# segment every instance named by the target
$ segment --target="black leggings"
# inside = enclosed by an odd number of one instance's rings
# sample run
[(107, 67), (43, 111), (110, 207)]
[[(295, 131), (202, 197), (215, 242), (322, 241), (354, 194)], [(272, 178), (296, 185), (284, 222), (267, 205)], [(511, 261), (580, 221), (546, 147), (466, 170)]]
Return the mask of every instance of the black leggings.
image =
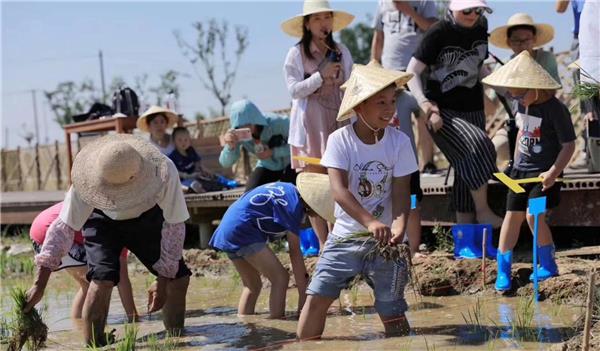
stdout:
[(274, 171), (261, 167), (256, 167), (251, 174), (246, 185), (246, 191), (251, 190), (261, 185), (273, 182), (279, 181), (291, 183), (296, 185), (296, 178), (297, 174), (289, 164), (286, 168), (280, 171)]

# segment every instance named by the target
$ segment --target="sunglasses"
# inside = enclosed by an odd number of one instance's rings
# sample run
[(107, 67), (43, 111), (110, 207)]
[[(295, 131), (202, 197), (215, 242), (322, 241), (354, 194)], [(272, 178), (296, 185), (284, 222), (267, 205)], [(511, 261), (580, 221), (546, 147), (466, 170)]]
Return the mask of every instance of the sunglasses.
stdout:
[(462, 13), (465, 15), (469, 15), (473, 12), (478, 15), (482, 15), (484, 13), (485, 9), (486, 8), (481, 7), (477, 7), (475, 8), (470, 8), (462, 10)]

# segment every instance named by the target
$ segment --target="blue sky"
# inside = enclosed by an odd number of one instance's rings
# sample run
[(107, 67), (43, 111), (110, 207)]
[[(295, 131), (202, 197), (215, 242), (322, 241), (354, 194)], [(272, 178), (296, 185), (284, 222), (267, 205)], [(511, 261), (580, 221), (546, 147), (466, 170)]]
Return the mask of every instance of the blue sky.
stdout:
[[(37, 101), (41, 141), (64, 141), (64, 135), (47, 105), (41, 91), (53, 89), (60, 82), (70, 80), (78, 82), (90, 77), (100, 87), (98, 55), (100, 48), (104, 54), (105, 75), (108, 81), (114, 76), (120, 76), (132, 82), (134, 76), (148, 73), (150, 86), (158, 81), (158, 75), (169, 69), (174, 69), (185, 74), (180, 80), (181, 92), (180, 111), (190, 118), (197, 111), (207, 114), (210, 108), (218, 109), (219, 104), (200, 83), (189, 63), (181, 54), (173, 34), (178, 29), (186, 39), (193, 40), (195, 33), (190, 24), (212, 18), (228, 20), (229, 24), (247, 26), (249, 33), (249, 46), (243, 57), (232, 92), (233, 99), (250, 98), (263, 110), (286, 108), (290, 105), (290, 98), (283, 80), (282, 66), (286, 53), (296, 40), (280, 31), (280, 22), (301, 12), (302, 2), (298, 1), (130, 2), (2, 2), (1, 6), (2, 129), (0, 146), (6, 147), (5, 128), (9, 130), (8, 147), (26, 144), (21, 135), (25, 129), (33, 131), (33, 114), (31, 89), (38, 90)], [(573, 19), (570, 8), (564, 15), (554, 12), (554, 1), (490, 1), (495, 13), (488, 16), (491, 29), (503, 24), (516, 12), (531, 13), (536, 21), (553, 24), (557, 33), (552, 44), (557, 52), (569, 49)], [(375, 12), (376, 1), (333, 1), (332, 7), (355, 14), (357, 21), (366, 21), (366, 16)], [(492, 51), (502, 57), (508, 56), (506, 51), (491, 47)]]

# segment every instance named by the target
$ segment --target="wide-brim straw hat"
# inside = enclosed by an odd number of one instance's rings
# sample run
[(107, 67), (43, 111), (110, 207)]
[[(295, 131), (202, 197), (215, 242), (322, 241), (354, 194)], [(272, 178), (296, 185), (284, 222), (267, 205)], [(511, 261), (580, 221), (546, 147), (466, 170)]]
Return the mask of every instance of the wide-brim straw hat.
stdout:
[(161, 114), (167, 117), (167, 128), (172, 128), (178, 123), (179, 117), (176, 113), (168, 109), (158, 106), (152, 106), (146, 110), (138, 119), (136, 123), (137, 128), (145, 132), (149, 132), (149, 126), (147, 120), (150, 116), (157, 114)]
[(112, 134), (97, 139), (85, 146), (77, 155), (74, 161), (71, 174), (73, 186), (83, 201), (93, 207), (103, 211), (124, 211), (147, 204), (150, 208), (156, 204), (156, 198), (166, 181), (168, 171), (167, 158), (154, 146), (142, 138), (128, 134)]
[(533, 59), (527, 50), (525, 50), (482, 80), (483, 83), (491, 86), (511, 88), (542, 89), (560, 89), (562, 85), (555, 81), (549, 73), (539, 64)]
[(311, 209), (324, 219), (331, 223), (335, 223), (334, 208), (334, 202), (329, 181), (329, 178), (327, 174), (304, 172), (297, 175), (296, 184), (301, 197)]
[(508, 28), (516, 26), (525, 25), (534, 27), (536, 30), (534, 48), (542, 47), (544, 45), (550, 42), (554, 36), (554, 29), (550, 24), (538, 23), (534, 23), (532, 17), (524, 13), (517, 13), (510, 17), (506, 25), (496, 28), (490, 33), (489, 42), (493, 44), (494, 46), (506, 49), (510, 49), (508, 42)]
[(350, 77), (340, 88), (344, 90), (344, 94), (337, 117), (337, 121), (343, 121), (353, 116), (355, 107), (366, 100), (390, 85), (395, 84), (397, 89), (402, 89), (405, 84), (413, 77), (413, 74), (400, 71), (390, 70), (382, 68), (380, 64), (375, 61), (371, 61), (368, 65), (354, 64)]
[(332, 9), (327, 0), (304, 0), (303, 13), (295, 16), (283, 22), (281, 25), (282, 30), (287, 34), (294, 37), (302, 37), (303, 33), (303, 18), (308, 15), (325, 12), (333, 12), (333, 26), (332, 31), (335, 32), (339, 31), (345, 28), (354, 20), (354, 16), (346, 12)]

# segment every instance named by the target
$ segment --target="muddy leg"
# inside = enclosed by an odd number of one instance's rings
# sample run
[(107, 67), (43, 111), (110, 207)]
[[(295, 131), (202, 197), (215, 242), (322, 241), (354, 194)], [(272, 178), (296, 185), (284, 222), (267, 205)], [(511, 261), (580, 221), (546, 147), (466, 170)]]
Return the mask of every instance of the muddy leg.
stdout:
[(90, 345), (94, 343), (99, 346), (105, 345), (108, 341), (105, 339), (104, 330), (109, 308), (111, 294), (114, 284), (112, 281), (101, 280), (94, 280), (90, 283), (83, 307), (82, 315), (85, 324), (84, 329), (84, 337), (86, 344)]
[(299, 318), (297, 333), (297, 338), (301, 341), (313, 340), (320, 338), (324, 330), (327, 312), (329, 307), (335, 299), (317, 295), (309, 295), (304, 305)]
[(410, 330), (410, 326), (407, 319), (406, 319), (405, 315), (397, 316), (385, 316), (379, 315), (382, 322), (384, 326), (386, 337), (405, 336), (409, 334)]
[(269, 298), (270, 318), (282, 318), (285, 314), (285, 308), (286, 296), (289, 280), (289, 274), (279, 261), (273, 252), (267, 247), (258, 252), (245, 258), (256, 270), (268, 278), (271, 283), (271, 288)]
[(77, 282), (80, 287), (74, 298), (71, 309), (71, 319), (82, 319), (82, 311), (87, 293), (89, 285), (89, 283), (86, 278), (87, 268), (85, 265), (80, 267), (71, 267), (66, 269), (67, 273)]
[(247, 315), (254, 314), (256, 302), (260, 294), (262, 287), (262, 283), (260, 273), (249, 263), (243, 259), (233, 259), (232, 262), (240, 275), (242, 281), (243, 289), (238, 306), (238, 315)]
[(169, 282), (167, 288), (167, 298), (163, 308), (162, 307), (163, 323), (167, 332), (172, 335), (180, 335), (183, 330), (184, 325), (186, 302), (186, 295), (189, 283), (189, 276), (178, 278)]

